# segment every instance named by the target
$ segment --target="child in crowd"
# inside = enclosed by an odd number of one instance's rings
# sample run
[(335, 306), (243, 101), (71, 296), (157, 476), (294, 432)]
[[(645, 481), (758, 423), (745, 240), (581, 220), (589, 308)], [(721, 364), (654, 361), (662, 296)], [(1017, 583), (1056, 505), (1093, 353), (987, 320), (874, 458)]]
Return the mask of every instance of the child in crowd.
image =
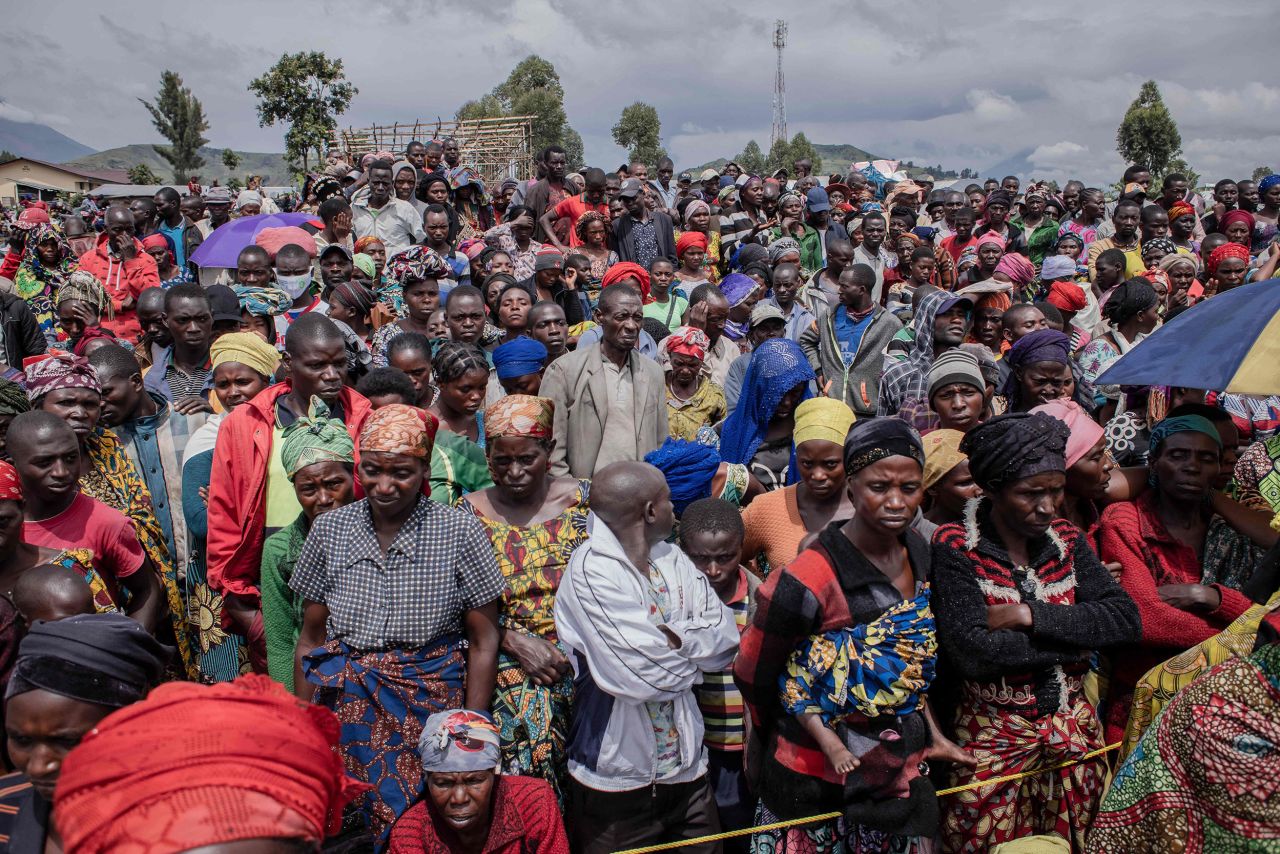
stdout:
[[(743, 754), (747, 738), (743, 699), (733, 680), (732, 666), (722, 671), (704, 673), (704, 682), (695, 689), (705, 726), (704, 743), (708, 750), (711, 787), (715, 793), (722, 826), (726, 828), (746, 827), (754, 823), (755, 799), (750, 793), (744, 771)], [(723, 499), (707, 498), (690, 503), (680, 518), (679, 544), (696, 568), (706, 576), (716, 594), (734, 615), (740, 633), (744, 631), (753, 616), (756, 589), (761, 582), (738, 563), (744, 537), (744, 528), (739, 509)], [(726, 841), (725, 851), (747, 852), (749, 836)]]

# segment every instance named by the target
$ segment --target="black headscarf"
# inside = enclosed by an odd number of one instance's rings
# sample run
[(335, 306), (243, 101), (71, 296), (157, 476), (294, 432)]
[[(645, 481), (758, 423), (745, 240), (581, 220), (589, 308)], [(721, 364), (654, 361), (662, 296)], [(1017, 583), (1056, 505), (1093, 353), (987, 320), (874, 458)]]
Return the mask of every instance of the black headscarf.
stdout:
[(895, 417), (878, 417), (857, 421), (853, 424), (844, 443), (843, 458), (846, 475), (851, 476), (875, 462), (894, 456), (904, 456), (914, 460), (924, 469), (924, 450), (919, 434), (907, 423)]
[(1113, 290), (1102, 310), (1104, 317), (1118, 327), (1141, 312), (1155, 306), (1158, 301), (1158, 296), (1151, 284), (1146, 278), (1136, 277), (1124, 281)]
[(18, 694), (39, 689), (80, 701), (118, 708), (140, 701), (159, 680), (174, 650), (156, 641), (137, 621), (118, 613), (75, 615), (60, 621), (37, 621), (19, 645), (18, 658), (6, 692), (6, 700)]
[(1046, 472), (1066, 472), (1065, 454), (1069, 429), (1061, 420), (1042, 413), (1010, 413), (994, 417), (970, 430), (960, 444), (960, 450), (968, 456), (970, 469), (974, 481), (985, 490), (994, 491), (1007, 484)]

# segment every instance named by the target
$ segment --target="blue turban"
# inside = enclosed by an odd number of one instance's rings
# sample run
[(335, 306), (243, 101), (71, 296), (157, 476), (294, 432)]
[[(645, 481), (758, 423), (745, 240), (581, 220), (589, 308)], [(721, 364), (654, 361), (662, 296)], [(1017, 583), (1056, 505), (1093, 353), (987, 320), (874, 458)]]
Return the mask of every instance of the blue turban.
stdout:
[[(752, 352), (737, 405), (722, 426), (720, 452), (725, 462), (749, 465), (756, 451), (762, 443), (769, 424), (783, 396), (798, 385), (804, 385), (802, 400), (812, 396), (807, 383), (815, 379), (815, 374), (799, 345), (789, 338), (767, 339)], [(789, 469), (788, 482), (796, 482), (796, 468), (793, 462)]]
[(1258, 183), (1258, 189), (1260, 193), (1264, 193), (1273, 186), (1280, 182), (1280, 174), (1271, 174), (1261, 179)]
[(697, 500), (711, 497), (712, 483), (722, 461), (719, 450), (715, 447), (704, 443), (672, 438), (667, 438), (662, 446), (647, 454), (644, 459), (663, 473), (669, 487), (671, 499), (676, 515), (680, 517), (689, 504)]
[(493, 351), (492, 359), (499, 379), (508, 379), (541, 372), (548, 356), (547, 348), (540, 342), (526, 336), (521, 336), (499, 346)]

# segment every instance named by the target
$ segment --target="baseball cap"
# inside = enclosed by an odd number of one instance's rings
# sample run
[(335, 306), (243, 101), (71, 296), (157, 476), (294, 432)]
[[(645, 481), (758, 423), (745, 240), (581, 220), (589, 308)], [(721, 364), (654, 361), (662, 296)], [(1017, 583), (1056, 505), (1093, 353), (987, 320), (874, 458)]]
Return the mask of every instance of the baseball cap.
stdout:
[(622, 182), (618, 195), (621, 197), (631, 198), (639, 195), (643, 190), (642, 182), (634, 178), (629, 178)]
[(813, 187), (807, 193), (807, 202), (809, 211), (814, 212), (821, 212), (830, 210), (829, 196), (826, 190), (820, 187)]
[(968, 296), (955, 294), (945, 299), (940, 305), (937, 314), (943, 314), (949, 311), (958, 305), (963, 304), (971, 311), (974, 307), (974, 300)]
[(232, 200), (229, 188), (225, 187), (212, 187), (204, 189), (202, 196), (206, 204), (225, 204), (230, 205)]
[(328, 254), (333, 251), (339, 251), (349, 259), (354, 261), (354, 255), (346, 246), (340, 243), (331, 243), (320, 252), (318, 257), (322, 259)]
[(721, 174), (714, 169), (708, 168), (701, 173), (698, 178), (699, 182), (703, 182), (714, 179), (718, 179)]
[(210, 304), (213, 322), (226, 321), (239, 321), (241, 317), (241, 311), (238, 297), (232, 289), (224, 285), (212, 285), (205, 290)]
[(749, 324), (752, 328), (770, 320), (776, 320), (784, 322), (786, 319), (781, 310), (772, 304), (763, 301), (756, 304), (751, 313)]

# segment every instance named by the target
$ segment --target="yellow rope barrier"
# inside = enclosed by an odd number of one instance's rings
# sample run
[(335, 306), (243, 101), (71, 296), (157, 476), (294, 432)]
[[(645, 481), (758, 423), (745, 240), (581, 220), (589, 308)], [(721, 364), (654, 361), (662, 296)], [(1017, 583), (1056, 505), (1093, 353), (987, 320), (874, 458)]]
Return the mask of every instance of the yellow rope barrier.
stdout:
[[(842, 812), (832, 812), (803, 818), (782, 821), (695, 838), (624, 850), (615, 854), (651, 854), (683, 847), (714, 842), (751, 834), (836, 819), (842, 817)], [(1082, 758), (1038, 769), (988, 779), (937, 791), (936, 796), (944, 796), (1014, 781), (1039, 774), (1062, 769), (1093, 760), (1120, 747), (1121, 743), (1117, 742), (1085, 754)]]

